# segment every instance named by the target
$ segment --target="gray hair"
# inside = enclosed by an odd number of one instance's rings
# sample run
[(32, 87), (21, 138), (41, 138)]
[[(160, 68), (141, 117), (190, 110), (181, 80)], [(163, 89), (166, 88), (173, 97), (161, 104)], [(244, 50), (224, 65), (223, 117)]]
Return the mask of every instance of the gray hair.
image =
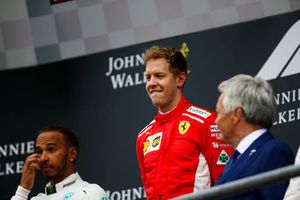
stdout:
[(274, 98), (272, 86), (266, 81), (258, 77), (253, 77), (249, 75), (240, 74), (231, 78), (220, 83), (218, 87), (219, 91), (224, 94), (223, 102), (222, 102), (226, 113), (232, 113), (236, 108), (241, 107), (243, 110), (246, 120), (250, 123), (264, 127), (270, 129), (276, 116), (277, 110), (277, 106)]

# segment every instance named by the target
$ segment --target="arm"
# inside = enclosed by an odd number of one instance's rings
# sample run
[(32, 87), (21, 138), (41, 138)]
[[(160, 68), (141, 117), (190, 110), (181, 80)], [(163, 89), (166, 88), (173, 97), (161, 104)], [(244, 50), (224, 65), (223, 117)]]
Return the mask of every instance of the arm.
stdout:
[(36, 172), (36, 170), (39, 169), (40, 157), (39, 155), (34, 153), (34, 154), (28, 156), (25, 161), (23, 168), (21, 180), (20, 184), (17, 189), (16, 194), (10, 199), (13, 200), (27, 200), (31, 189), (33, 188)]
[(28, 194), (29, 196), (30, 191), (26, 189), (21, 186), (18, 186), (17, 190), (15, 194), (11, 199), (12, 200), (27, 200), (28, 198)]
[(109, 198), (109, 197), (106, 192), (105, 192), (103, 188), (96, 184), (91, 184), (87, 183), (87, 185), (83, 186), (83, 192), (84, 190), (86, 194), (85, 197), (81, 200), (108, 200)]
[[(300, 177), (295, 177), (291, 179), (287, 190), (284, 197), (284, 200), (295, 200), (300, 199)], [(299, 146), (296, 157), (295, 164), (296, 165), (300, 165), (300, 146)]]
[(202, 140), (204, 144), (202, 144), (203, 148), (204, 155), (208, 163), (212, 179), (212, 186), (216, 182), (219, 176), (220, 176), (224, 169), (225, 164), (227, 163), (234, 149), (233, 147), (219, 139), (220, 135), (220, 132), (218, 127), (215, 123), (216, 116), (214, 113), (213, 115), (206, 119), (205, 123), (202, 130)]
[(141, 177), (144, 188), (145, 186), (145, 182), (146, 184), (145, 177), (143, 162), (143, 150), (139, 141), (139, 138), (137, 138), (136, 145), (136, 153), (137, 157), (140, 170)]

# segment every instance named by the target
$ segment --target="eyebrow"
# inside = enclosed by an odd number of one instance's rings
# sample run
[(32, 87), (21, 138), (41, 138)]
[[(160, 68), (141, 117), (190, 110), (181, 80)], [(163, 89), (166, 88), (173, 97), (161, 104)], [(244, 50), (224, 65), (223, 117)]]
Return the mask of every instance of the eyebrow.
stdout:
[[(52, 145), (57, 146), (57, 144), (53, 142), (48, 142), (50, 143), (46, 143), (46, 146), (51, 146)], [(40, 146), (36, 146), (35, 148), (42, 148)]]

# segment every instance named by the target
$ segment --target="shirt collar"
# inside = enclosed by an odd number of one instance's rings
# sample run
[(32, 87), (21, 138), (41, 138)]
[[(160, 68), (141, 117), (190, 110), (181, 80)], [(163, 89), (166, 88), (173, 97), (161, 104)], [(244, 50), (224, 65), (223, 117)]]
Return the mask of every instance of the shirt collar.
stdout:
[(257, 130), (256, 130), (251, 133), (241, 140), (237, 147), (236, 146), (236, 150), (241, 154), (244, 153), (249, 146), (259, 137), (267, 131), (267, 129), (259, 129)]
[[(78, 173), (79, 172), (76, 172), (70, 175), (60, 182), (56, 184), (55, 183), (56, 192), (58, 192), (62, 190), (64, 188), (74, 184), (75, 182), (79, 180), (79, 181), (82, 180)], [(52, 183), (48, 182), (45, 189), (45, 194), (46, 192), (46, 188)]]
[(176, 107), (169, 111), (164, 113), (158, 112), (156, 116), (154, 117), (156, 121), (165, 120), (169, 120), (170, 118), (177, 117), (177, 115), (181, 113), (182, 109), (186, 106), (187, 102), (188, 101), (184, 98), (186, 97), (182, 97), (178, 105), (176, 105)]

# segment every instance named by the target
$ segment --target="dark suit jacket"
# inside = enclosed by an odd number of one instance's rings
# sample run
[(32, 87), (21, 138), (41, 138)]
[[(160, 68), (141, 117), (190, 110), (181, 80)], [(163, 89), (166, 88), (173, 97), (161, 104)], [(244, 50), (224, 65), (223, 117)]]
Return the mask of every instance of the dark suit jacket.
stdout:
[[(247, 149), (244, 153), (240, 155), (238, 159), (233, 163), (232, 167), (222, 174), (217, 181), (216, 185), (224, 184), (224, 183), (232, 181), (271, 170), (285, 166), (293, 164), (294, 160), (294, 154), (287, 145), (274, 139), (270, 132), (268, 131), (253, 142)], [(231, 197), (225, 199), (236, 200), (282, 200), (284, 196), (286, 190), (288, 186), (288, 182), (283, 182), (285, 183), (276, 184), (265, 187), (260, 188), (256, 190), (239, 195)]]

